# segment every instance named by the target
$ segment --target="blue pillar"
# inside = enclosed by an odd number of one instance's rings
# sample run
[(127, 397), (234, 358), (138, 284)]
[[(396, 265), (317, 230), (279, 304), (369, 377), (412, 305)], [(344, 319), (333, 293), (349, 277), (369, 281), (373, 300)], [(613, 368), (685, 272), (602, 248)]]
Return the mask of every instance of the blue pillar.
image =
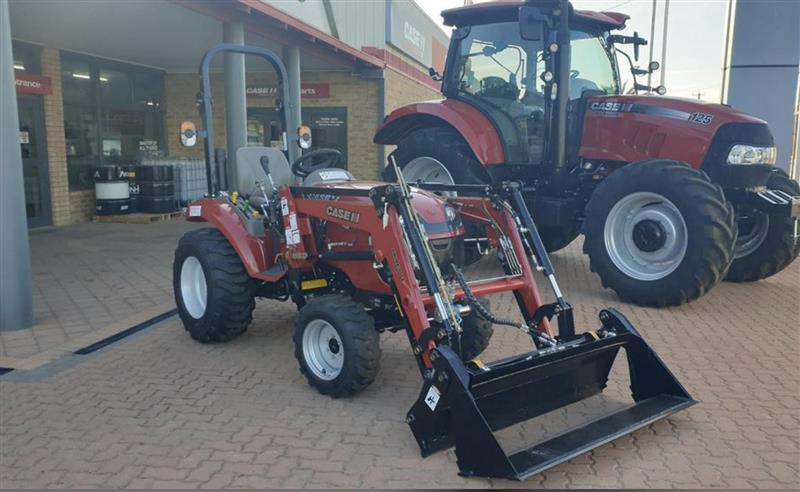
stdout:
[(0, 268), (0, 331), (15, 330), (30, 327), (33, 323), (32, 281), (25, 201), (23, 172), (19, 136), (19, 126), (11, 41), (9, 5), (7, 0), (0, 0)]

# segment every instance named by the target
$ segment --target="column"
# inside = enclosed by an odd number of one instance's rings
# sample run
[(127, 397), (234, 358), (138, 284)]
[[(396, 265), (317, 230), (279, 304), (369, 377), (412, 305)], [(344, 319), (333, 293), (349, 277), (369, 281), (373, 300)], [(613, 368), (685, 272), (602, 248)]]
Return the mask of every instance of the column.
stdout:
[(9, 5), (7, 1), (0, 1), (0, 119), (0, 211), (0, 284), (0, 330), (15, 330), (30, 327), (33, 323), (32, 281), (24, 191), (24, 182), (19, 137), (19, 126), (10, 27)]
[(288, 152), (290, 163), (300, 155), (300, 149), (297, 144), (297, 139), (296, 130), (301, 124), (302, 119), (301, 114), (301, 80), (300, 57), (300, 51), (298, 46), (284, 46), (283, 51), (283, 59), (286, 66), (288, 76), (288, 80), (283, 82), (288, 85), (290, 101), (283, 103), (286, 109), (286, 113), (288, 144)]
[(774, 136), (778, 152), (777, 166), (789, 172), (795, 122), (795, 104), (798, 88), (798, 68), (800, 64), (800, 39), (797, 28), (800, 17), (800, 2), (765, 2), (754, 0), (729, 0), (726, 31), (727, 35), (723, 72), (724, 76), (722, 102), (767, 121)]
[[(245, 55), (224, 53), (226, 118), (227, 150), (227, 162), (226, 177), (229, 190), (238, 189), (236, 167), (236, 150), (247, 145), (247, 118)], [(224, 43), (245, 45), (244, 28), (241, 23), (225, 22), (223, 26), (223, 39)]]

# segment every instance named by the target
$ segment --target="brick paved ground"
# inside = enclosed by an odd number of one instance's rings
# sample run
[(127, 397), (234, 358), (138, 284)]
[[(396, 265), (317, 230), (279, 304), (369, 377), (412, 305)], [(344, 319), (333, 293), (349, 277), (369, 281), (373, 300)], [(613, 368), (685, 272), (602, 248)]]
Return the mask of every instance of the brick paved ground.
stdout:
[[(403, 417), (418, 393), (419, 377), (404, 334), (384, 335), (381, 373), (373, 385), (354, 399), (332, 400), (313, 391), (299, 374), (290, 339), (295, 309), (290, 305), (261, 300), (253, 326), (244, 336), (225, 345), (205, 346), (193, 342), (174, 318), (90, 356), (72, 356), (33, 371), (17, 371), (0, 378), (0, 488), (45, 487), (203, 487), (512, 487), (799, 488), (800, 386), (799, 336), (800, 262), (770, 280), (750, 285), (724, 284), (689, 306), (658, 310), (619, 305), (612, 293), (601, 289), (576, 244), (553, 257), (564, 288), (575, 305), (579, 326), (594, 326), (597, 309), (609, 305), (622, 308), (700, 404), (553, 469), (522, 484), (496, 480), (458, 478), (452, 450), (423, 460)], [(486, 360), (513, 353), (528, 340), (499, 326)], [(609, 385), (610, 397), (624, 397), (624, 381)], [(493, 299), (494, 309), (501, 313), (509, 299)]]
[(104, 338), (111, 331), (119, 331), (172, 308), (171, 263), (176, 238), (185, 231), (196, 226), (183, 220), (173, 220), (145, 225), (94, 223), (32, 231), (30, 237), (34, 290), (35, 325), (29, 329), (0, 333), (0, 367), (35, 366), (86, 345), (95, 337)]

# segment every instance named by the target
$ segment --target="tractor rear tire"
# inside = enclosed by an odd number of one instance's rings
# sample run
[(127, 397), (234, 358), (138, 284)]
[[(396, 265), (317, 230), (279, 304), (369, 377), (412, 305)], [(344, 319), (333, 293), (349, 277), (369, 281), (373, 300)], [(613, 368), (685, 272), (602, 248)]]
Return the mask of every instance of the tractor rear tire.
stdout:
[(255, 305), (255, 282), (249, 276), (236, 251), (220, 231), (211, 227), (188, 232), (180, 239), (175, 254), (173, 266), (173, 287), (179, 315), (191, 337), (201, 343), (216, 343), (228, 341), (245, 332), (252, 320), (252, 315)]
[[(781, 271), (794, 261), (800, 253), (800, 240), (796, 240), (794, 236), (794, 219), (787, 217), (782, 221), (772, 220), (768, 215), (754, 211), (750, 211), (755, 214), (756, 224), (749, 224), (750, 228), (757, 227), (763, 230), (745, 230), (742, 223), (738, 222), (739, 230), (739, 236), (737, 240), (737, 248), (734, 252), (734, 258), (725, 280), (735, 282), (750, 282), (760, 280), (771, 276)], [(767, 188), (782, 191), (794, 196), (800, 196), (800, 186), (782, 170), (774, 169), (767, 182)], [(756, 242), (756, 245), (748, 244), (748, 240)]]
[(615, 171), (596, 188), (587, 206), (583, 230), (585, 236), (584, 251), (589, 257), (591, 270), (598, 274), (604, 287), (613, 289), (622, 300), (640, 305), (661, 307), (679, 305), (700, 297), (720, 282), (725, 276), (732, 259), (736, 233), (733, 208), (725, 199), (722, 189), (710, 181), (706, 175), (681, 162), (666, 160), (653, 160), (627, 165)]
[(349, 297), (338, 295), (326, 295), (313, 298), (300, 310), (296, 319), (294, 336), (295, 356), (299, 363), (301, 372), (307, 379), (310, 385), (323, 394), (335, 398), (353, 396), (371, 384), (379, 372), (381, 355), (379, 343), (379, 334), (375, 327), (374, 320), (362, 306)]
[[(473, 313), (462, 319), (462, 330), (461, 341), (462, 361), (467, 362), (479, 356), (488, 346), (493, 333), (493, 326), (491, 322), (480, 318), (477, 314)], [(486, 298), (479, 298), (482, 305), (490, 311), (490, 301)]]
[[(410, 184), (419, 181), (446, 184), (484, 184), (487, 178), (477, 171), (482, 169), (482, 165), (475, 156), (465, 139), (456, 130), (445, 127), (432, 127), (414, 131), (401, 140), (396, 148), (390, 155), (395, 161)], [(476, 262), (482, 257), (475, 246), (465, 246), (464, 264), (468, 265)], [(389, 165), (384, 168), (382, 179), (389, 182), (396, 182), (396, 177), (393, 167)], [(468, 223), (466, 223), (467, 237), (474, 237), (480, 234), (477, 228)], [(437, 172), (436, 167), (444, 168)], [(427, 158), (428, 165), (424, 165)]]

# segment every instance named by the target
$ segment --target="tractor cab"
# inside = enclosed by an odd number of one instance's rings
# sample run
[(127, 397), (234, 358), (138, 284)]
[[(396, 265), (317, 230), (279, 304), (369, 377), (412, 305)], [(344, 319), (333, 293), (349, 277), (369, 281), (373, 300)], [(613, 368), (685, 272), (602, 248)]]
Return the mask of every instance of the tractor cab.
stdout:
[[(561, 41), (553, 19), (558, 17), (558, 2), (531, 2), (524, 6), (519, 2), (493, 2), (443, 11), (444, 23), (455, 27), (443, 78), (442, 93), (449, 99), (461, 100), (479, 109), (495, 126), (502, 136), (508, 163), (514, 165), (539, 165), (548, 161), (548, 150), (555, 148), (552, 141), (557, 137), (555, 120), (558, 114), (559, 86), (569, 85), (566, 101), (569, 120), (578, 121), (571, 115), (577, 111), (586, 96), (620, 95), (620, 80), (613, 43), (609, 40), (609, 30), (623, 27), (627, 17), (621, 14), (572, 11), (567, 50)], [(558, 73), (565, 62), (568, 69), (569, 84), (560, 83)], [(573, 124), (568, 130), (568, 141), (573, 133), (578, 133), (580, 128)]]

